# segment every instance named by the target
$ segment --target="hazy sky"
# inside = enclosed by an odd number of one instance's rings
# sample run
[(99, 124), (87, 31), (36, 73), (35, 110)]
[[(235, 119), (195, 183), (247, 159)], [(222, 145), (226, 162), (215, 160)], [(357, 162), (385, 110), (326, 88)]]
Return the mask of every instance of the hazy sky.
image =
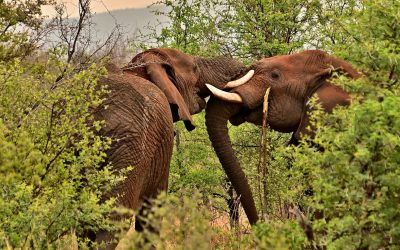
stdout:
[[(92, 0), (91, 3), (92, 11), (96, 13), (106, 12), (108, 8), (108, 10), (112, 10), (130, 8), (143, 8), (148, 6), (158, 1), (156, 0)], [(68, 13), (73, 16), (77, 16), (77, 4), (78, 0), (57, 0), (57, 2), (65, 2), (68, 8)], [(48, 6), (43, 9), (43, 13), (51, 16), (53, 12)]]
[(95, 12), (102, 12), (106, 11), (105, 6), (110, 10), (120, 9), (129, 8), (142, 8), (147, 6), (157, 1), (158, 0), (92, 0), (92, 7)]

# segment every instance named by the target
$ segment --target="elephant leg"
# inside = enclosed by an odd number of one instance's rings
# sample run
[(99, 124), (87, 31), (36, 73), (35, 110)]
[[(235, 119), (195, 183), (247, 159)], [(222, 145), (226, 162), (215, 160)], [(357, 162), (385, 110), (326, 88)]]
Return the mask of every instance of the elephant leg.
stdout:
[[(152, 158), (148, 158), (139, 164), (136, 163), (136, 167), (132, 171), (126, 180), (121, 183), (111, 192), (120, 193), (124, 193), (124, 197), (120, 197), (119, 202), (121, 206), (136, 210), (137, 210), (137, 214), (135, 217), (135, 231), (141, 232), (147, 230), (151, 232), (158, 233), (157, 229), (148, 223), (147, 216), (152, 207), (152, 199), (156, 198), (161, 191), (167, 190), (168, 179), (170, 160), (172, 156), (172, 152), (173, 144), (167, 150), (157, 150)], [(97, 233), (96, 241), (99, 243), (106, 243), (106, 247), (101, 249), (116, 249), (118, 242), (112, 242), (114, 239), (113, 235), (105, 231), (101, 231)], [(128, 218), (119, 214), (114, 214), (111, 219), (117, 221)], [(170, 140), (173, 142), (173, 132)]]
[(135, 217), (135, 231), (140, 232), (144, 231), (144, 229), (148, 227), (146, 218), (148, 217), (146, 216), (150, 211), (150, 202), (149, 200), (145, 200), (140, 208), (139, 207), (138, 213)]
[[(120, 195), (117, 200), (118, 206), (135, 210), (140, 206), (140, 194), (145, 178), (145, 172), (146, 166), (150, 165), (150, 160), (132, 154), (128, 143), (122, 142), (113, 146), (113, 154), (110, 154), (109, 160), (112, 162), (114, 168), (119, 169), (129, 166), (133, 166), (133, 170), (132, 170), (126, 174), (126, 179), (119, 183), (106, 195), (102, 198), (105, 200), (116, 194)], [(96, 233), (96, 243), (106, 245), (100, 249), (115, 249), (118, 243), (112, 233), (105, 230), (101, 230)], [(111, 220), (117, 222), (122, 220), (133, 219), (127, 214), (121, 214), (116, 212), (111, 215)]]
[(161, 134), (159, 143), (161, 144), (158, 149), (155, 153), (150, 166), (148, 173), (147, 180), (154, 180), (144, 184), (143, 188), (144, 192), (142, 193), (140, 198), (143, 202), (141, 206), (138, 211), (138, 214), (135, 218), (135, 230), (140, 232), (144, 230), (148, 230), (155, 233), (158, 233), (158, 229), (152, 226), (151, 223), (148, 223), (147, 216), (151, 211), (153, 204), (152, 200), (156, 198), (162, 191), (167, 191), (168, 185), (168, 180), (171, 157), (172, 157), (174, 131), (173, 131), (172, 123), (170, 127), (169, 125), (166, 130), (160, 131)]
[[(130, 182), (129, 177), (118, 186), (112, 191), (117, 193), (120, 192), (125, 194), (119, 199), (119, 204), (120, 206), (132, 209), (138, 209), (136, 204), (140, 203), (138, 196), (139, 195), (135, 195), (135, 192), (127, 198), (125, 197), (132, 192), (127, 192), (127, 186), (126, 182)], [(95, 239), (98, 244), (102, 244), (104, 246), (97, 249), (112, 250), (116, 248), (118, 244), (113, 234), (105, 230), (101, 230), (96, 233)], [(117, 213), (113, 213), (110, 219), (115, 222), (128, 219), (133, 219), (128, 215), (124, 215)], [(140, 189), (141, 182), (139, 178), (138, 181), (129, 189), (136, 190)]]

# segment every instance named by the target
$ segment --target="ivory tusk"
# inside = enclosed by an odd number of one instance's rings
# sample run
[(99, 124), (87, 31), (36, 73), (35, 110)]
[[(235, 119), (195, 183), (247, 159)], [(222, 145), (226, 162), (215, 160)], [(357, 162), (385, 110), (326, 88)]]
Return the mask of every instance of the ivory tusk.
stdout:
[(245, 83), (251, 79), (251, 78), (254, 74), (254, 70), (250, 70), (247, 74), (240, 78), (236, 80), (228, 82), (225, 86), (224, 89), (230, 88), (234, 88), (244, 84)]
[(225, 101), (236, 103), (243, 103), (243, 101), (240, 95), (236, 93), (234, 93), (226, 92), (215, 87), (209, 84), (206, 84), (207, 87), (212, 93), (214, 95), (220, 99), (221, 99)]

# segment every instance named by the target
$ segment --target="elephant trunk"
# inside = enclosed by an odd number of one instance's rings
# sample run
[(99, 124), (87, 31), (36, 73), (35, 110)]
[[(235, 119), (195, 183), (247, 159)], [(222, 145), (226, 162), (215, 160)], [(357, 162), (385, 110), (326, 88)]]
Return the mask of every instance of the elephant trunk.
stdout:
[(251, 225), (254, 225), (258, 220), (258, 216), (251, 190), (246, 177), (240, 166), (239, 162), (234, 153), (228, 132), (227, 122), (230, 117), (239, 112), (241, 104), (227, 103), (215, 98), (211, 97), (206, 108), (206, 123), (208, 134), (217, 155), (224, 170), (232, 184), (237, 194), (240, 198), (241, 203)]

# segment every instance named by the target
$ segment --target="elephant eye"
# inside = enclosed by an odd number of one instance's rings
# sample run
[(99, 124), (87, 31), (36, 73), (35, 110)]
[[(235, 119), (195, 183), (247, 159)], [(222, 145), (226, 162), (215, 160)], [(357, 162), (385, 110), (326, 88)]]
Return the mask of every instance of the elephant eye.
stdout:
[(271, 74), (271, 78), (274, 79), (278, 79), (279, 77), (279, 73), (275, 71), (272, 71)]

